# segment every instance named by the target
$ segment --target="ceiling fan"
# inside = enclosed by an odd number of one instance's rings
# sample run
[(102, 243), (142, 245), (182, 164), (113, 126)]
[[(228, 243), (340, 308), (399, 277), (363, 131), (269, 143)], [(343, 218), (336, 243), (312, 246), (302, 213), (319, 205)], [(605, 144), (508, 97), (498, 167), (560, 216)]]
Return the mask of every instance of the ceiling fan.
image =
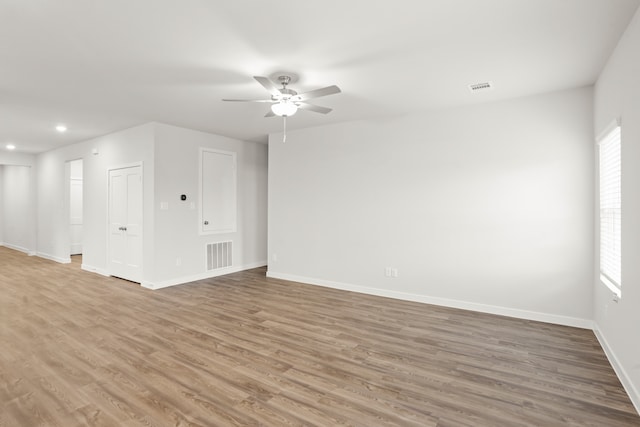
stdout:
[(276, 116), (289, 117), (295, 114), (299, 108), (319, 113), (326, 114), (332, 111), (333, 109), (307, 103), (308, 100), (334, 94), (341, 92), (340, 88), (334, 85), (299, 94), (294, 90), (287, 88), (293, 78), (288, 75), (280, 75), (277, 79), (282, 86), (281, 89), (268, 78), (261, 76), (254, 76), (254, 79), (264, 87), (272, 96), (268, 99), (224, 99), (222, 101), (271, 103), (271, 109), (264, 117), (271, 117)]

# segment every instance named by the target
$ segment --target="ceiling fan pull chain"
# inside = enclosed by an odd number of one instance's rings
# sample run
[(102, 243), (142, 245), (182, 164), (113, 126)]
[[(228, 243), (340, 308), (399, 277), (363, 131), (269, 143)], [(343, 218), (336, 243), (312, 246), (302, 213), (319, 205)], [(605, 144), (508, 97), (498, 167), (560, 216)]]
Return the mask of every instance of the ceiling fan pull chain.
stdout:
[(286, 141), (286, 121), (287, 115), (283, 116), (283, 143), (287, 142)]

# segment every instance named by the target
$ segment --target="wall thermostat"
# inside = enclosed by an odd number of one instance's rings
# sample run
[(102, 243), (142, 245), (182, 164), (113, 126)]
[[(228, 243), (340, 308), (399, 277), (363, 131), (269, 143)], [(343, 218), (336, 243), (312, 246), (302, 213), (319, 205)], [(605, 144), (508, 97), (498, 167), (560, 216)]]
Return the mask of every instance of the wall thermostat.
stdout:
[(182, 194), (180, 197), (181, 200), (184, 201), (188, 198), (187, 197), (185, 194)]

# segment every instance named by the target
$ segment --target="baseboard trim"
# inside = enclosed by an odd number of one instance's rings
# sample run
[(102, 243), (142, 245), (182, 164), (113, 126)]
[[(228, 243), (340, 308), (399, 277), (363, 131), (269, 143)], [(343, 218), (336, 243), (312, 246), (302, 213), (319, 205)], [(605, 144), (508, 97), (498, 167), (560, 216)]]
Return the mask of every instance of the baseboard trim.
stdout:
[(266, 260), (239, 266), (224, 268), (218, 270), (206, 272), (194, 275), (181, 277), (158, 282), (142, 281), (141, 286), (152, 290), (156, 290), (168, 287), (180, 285), (192, 282), (211, 278), (229, 274), (242, 271), (265, 266), (268, 264)]
[(18, 251), (26, 254), (29, 256), (33, 256), (37, 253), (26, 248), (19, 246), (6, 243), (0, 243), (0, 246), (6, 247), (6, 248)]
[(81, 269), (85, 271), (95, 273), (104, 276), (109, 276), (108, 272), (104, 269), (96, 267), (82, 263), (81, 265)]
[(634, 385), (626, 371), (615, 355), (613, 350), (608, 343), (606, 339), (598, 327), (597, 323), (594, 323), (593, 331), (610, 363), (633, 404), (639, 415), (640, 413), (640, 392)]
[(35, 255), (39, 256), (38, 257), (46, 259), (60, 263), (65, 264), (71, 263), (71, 259), (70, 257), (66, 258), (63, 258), (41, 252), (37, 252)]
[(355, 292), (403, 300), (468, 310), (529, 320), (538, 321), (586, 329), (593, 329), (593, 321), (587, 319), (516, 309), (458, 300), (379, 289), (319, 279), (268, 271), (267, 277), (321, 286)]

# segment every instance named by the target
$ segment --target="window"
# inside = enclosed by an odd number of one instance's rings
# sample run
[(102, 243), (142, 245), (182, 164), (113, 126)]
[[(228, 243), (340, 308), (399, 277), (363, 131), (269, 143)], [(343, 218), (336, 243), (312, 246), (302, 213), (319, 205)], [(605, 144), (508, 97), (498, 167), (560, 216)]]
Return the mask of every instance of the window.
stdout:
[(621, 295), (621, 133), (619, 123), (617, 123), (599, 140), (600, 202), (600, 272), (601, 280), (615, 293), (619, 296)]

